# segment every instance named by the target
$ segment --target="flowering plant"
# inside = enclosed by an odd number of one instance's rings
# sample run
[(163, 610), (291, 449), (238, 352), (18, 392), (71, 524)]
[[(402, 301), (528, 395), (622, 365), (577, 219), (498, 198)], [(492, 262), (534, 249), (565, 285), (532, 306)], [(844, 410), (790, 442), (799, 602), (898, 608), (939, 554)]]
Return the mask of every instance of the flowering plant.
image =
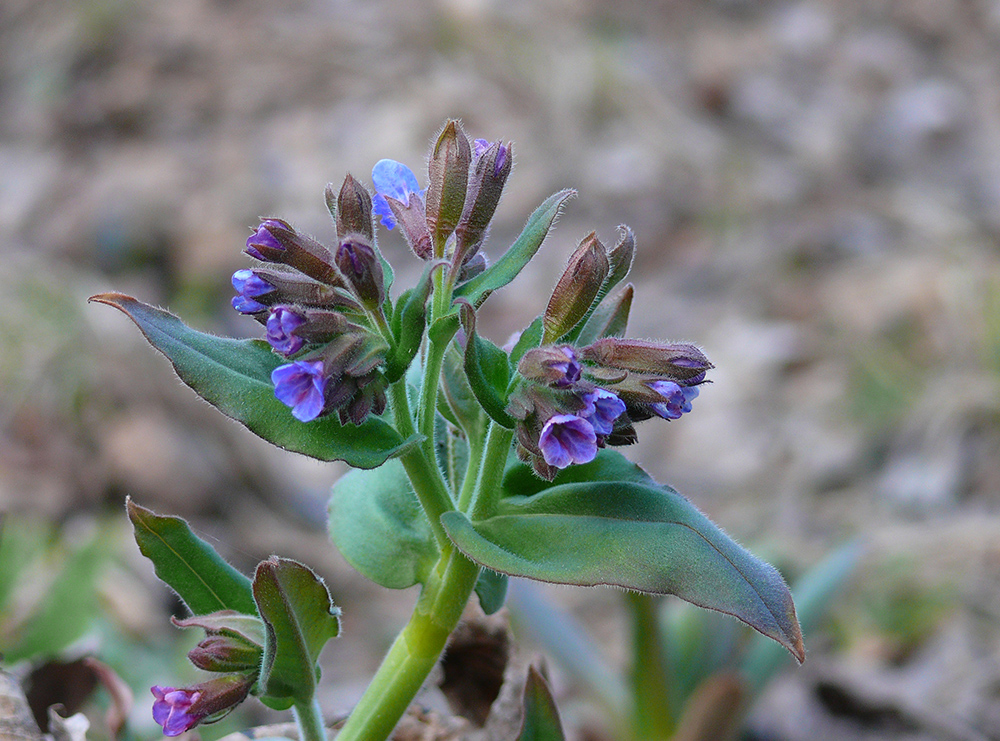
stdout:
[[(636, 442), (638, 423), (654, 418), (676, 420), (687, 413), (713, 365), (695, 345), (624, 338), (634, 288), (625, 284), (636, 245), (626, 226), (610, 249), (591, 233), (575, 248), (541, 315), (502, 348), (477, 333), (477, 312), (490, 295), (510, 283), (535, 255), (572, 191), (559, 191), (540, 204), (515, 242), (491, 265), (482, 248), (514, 161), (511, 144), (469, 139), (458, 122), (449, 120), (430, 151), (426, 188), (404, 164), (384, 159), (373, 168), (374, 195), (351, 175), (325, 195), (338, 235), (332, 249), (276, 218), (263, 219), (245, 246), (256, 265), (233, 274), (234, 308), (261, 323), (267, 341), (222, 339), (189, 328), (173, 315), (118, 293), (92, 297), (124, 311), (197, 394), (271, 443), (322, 460), (342, 460), (354, 468), (333, 486), (328, 525), (333, 542), (357, 571), (386, 588), (422, 587), (413, 614), (337, 738), (386, 739), (435, 665), (473, 592), (486, 614), (503, 606), (509, 576), (576, 585), (608, 584), (650, 594), (674, 594), (697, 605), (733, 615), (804, 659), (801, 635), (788, 590), (777, 571), (737, 545), (673, 489), (658, 483), (612, 448)], [(158, 515), (127, 502), (139, 547), (193, 613), (177, 625), (205, 630), (206, 638), (189, 655), (195, 665), (217, 676), (190, 688), (154, 687), (154, 717), (171, 736), (219, 716), (252, 694), (272, 708), (293, 708), (305, 740), (325, 737), (314, 699), (320, 650), (339, 630), (339, 613), (321, 579), (303, 564), (274, 557), (260, 564), (251, 580), (234, 570), (177, 518)], [(376, 244), (376, 220), (400, 233), (426, 267), (417, 283), (392, 297), (393, 271)]]

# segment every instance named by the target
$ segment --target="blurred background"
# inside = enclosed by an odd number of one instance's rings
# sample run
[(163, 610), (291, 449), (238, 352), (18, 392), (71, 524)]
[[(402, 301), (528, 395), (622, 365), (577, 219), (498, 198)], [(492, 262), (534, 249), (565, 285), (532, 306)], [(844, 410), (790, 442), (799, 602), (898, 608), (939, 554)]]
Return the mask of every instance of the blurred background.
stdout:
[[(118, 668), (137, 694), (136, 727), (149, 734), (147, 686), (183, 676), (183, 640), (165, 618), (176, 606), (133, 547), (122, 505), (126, 495), (157, 511), (182, 515), (244, 571), (272, 552), (305, 561), (323, 575), (344, 611), (344, 636), (327, 650), (328, 713), (349, 709), (416, 597), (370, 586), (343, 562), (323, 533), (326, 491), (344, 469), (275, 450), (193, 397), (123, 315), (85, 299), (115, 289), (170, 309), (201, 330), (242, 337), (259, 331), (230, 308), (230, 273), (248, 264), (240, 250), (260, 217), (278, 216), (324, 241), (334, 235), (322, 190), (349, 172), (370, 185), (370, 165), (387, 156), (421, 171), (427, 147), (447, 117), (461, 118), (470, 136), (514, 141), (515, 166), (485, 251), (495, 259), (542, 199), (565, 186), (579, 189), (529, 272), (485, 305), (483, 332), (500, 343), (540, 312), (570, 250), (591, 230), (613, 244), (619, 223), (633, 227), (638, 241), (631, 336), (697, 341), (717, 366), (689, 415), (672, 424), (646, 424), (628, 455), (690, 498), (729, 533), (794, 577), (852, 538), (864, 543), (864, 558), (810, 646), (810, 661), (771, 684), (747, 722), (756, 739), (1000, 738), (1000, 5), (994, 0), (443, 0), (432, 3), (346, 0), (5, 0), (0, 5), (0, 460), (0, 512), (5, 512), (0, 647), (27, 655), (25, 618), (38, 609), (47, 575), (82, 559), (93, 590), (66, 593), (63, 612), (79, 613), (68, 655), (90, 651)], [(587, 621), (609, 661), (623, 661), (627, 636), (618, 592), (559, 589), (549, 596)], [(420, 268), (397, 234), (381, 231), (380, 244), (403, 286)], [(552, 667), (556, 691), (570, 697), (575, 689)], [(251, 710), (244, 725), (272, 717)]]

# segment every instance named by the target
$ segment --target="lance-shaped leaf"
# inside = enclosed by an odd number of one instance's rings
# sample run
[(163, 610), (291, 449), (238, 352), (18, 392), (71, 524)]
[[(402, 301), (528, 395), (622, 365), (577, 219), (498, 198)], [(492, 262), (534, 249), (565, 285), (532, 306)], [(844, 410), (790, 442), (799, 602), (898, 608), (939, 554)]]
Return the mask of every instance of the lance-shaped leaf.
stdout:
[(510, 381), (511, 372), (507, 354), (491, 342), (479, 336), (476, 331), (476, 314), (471, 305), (466, 302), (461, 306), (461, 320), (466, 333), (466, 344), (464, 358), (465, 371), (470, 385), (476, 397), (488, 415), (499, 424), (512, 430), (517, 422), (506, 412), (507, 400), (507, 391)]
[(403, 589), (424, 581), (439, 556), (435, 540), (419, 502), (400, 463), (393, 460), (374, 470), (354, 470), (341, 477), (333, 487), (329, 508), (329, 531), (332, 540), (347, 561), (364, 576), (382, 586), (394, 589)]
[(273, 557), (258, 564), (253, 583), (253, 594), (260, 615), (266, 626), (263, 666), (258, 684), (260, 694), (267, 697), (273, 707), (296, 701), (302, 703), (312, 701), (319, 672), (317, 662), (321, 651), (328, 640), (337, 636), (340, 630), (339, 609), (333, 603), (324, 582), (306, 566), (292, 560)]
[(564, 736), (557, 708), (546, 681), (532, 665), (528, 671), (528, 675), (524, 691), (524, 713), (523, 722), (518, 741), (564, 741)]
[(549, 197), (533, 212), (521, 234), (499, 260), (482, 273), (457, 287), (454, 296), (465, 298), (476, 307), (480, 306), (492, 292), (510, 283), (528, 263), (538, 250), (566, 201), (575, 194), (575, 190), (567, 189), (556, 193)]
[(171, 314), (119, 293), (94, 295), (90, 300), (113, 306), (129, 316), (152, 345), (169, 359), (180, 378), (200, 396), (228, 416), (240, 422), (257, 435), (282, 448), (322, 460), (342, 460), (356, 468), (375, 468), (417, 440), (404, 440), (395, 429), (381, 419), (370, 417), (360, 426), (341, 425), (334, 414), (305, 424), (292, 417), (290, 409), (275, 398), (270, 376), (273, 369), (284, 362), (263, 341), (222, 338), (192, 329)]
[(153, 564), (157, 576), (175, 591), (194, 615), (205, 615), (222, 610), (231, 610), (248, 615), (256, 615), (256, 608), (251, 591), (250, 580), (222, 559), (213, 547), (196, 536), (185, 521), (179, 517), (159, 515), (136, 504), (128, 497), (126, 504), (128, 515), (133, 525), (135, 538), (140, 550)]
[(801, 662), (805, 654), (791, 596), (779, 573), (734, 542), (684, 498), (668, 487), (631, 481), (595, 481), (558, 484), (530, 497), (512, 497), (502, 500), (496, 516), (473, 523), (460, 512), (447, 512), (441, 521), (456, 546), (477, 563), (503, 573), (556, 583), (584, 585), (615, 585), (648, 593), (673, 594), (694, 604), (733, 615), (786, 647)]

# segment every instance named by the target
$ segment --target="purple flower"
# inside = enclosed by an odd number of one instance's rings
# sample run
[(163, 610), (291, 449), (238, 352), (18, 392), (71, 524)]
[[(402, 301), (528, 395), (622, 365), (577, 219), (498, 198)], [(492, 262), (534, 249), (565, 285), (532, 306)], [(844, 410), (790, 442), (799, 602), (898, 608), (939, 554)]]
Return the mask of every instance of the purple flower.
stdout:
[(546, 464), (561, 469), (574, 463), (580, 464), (592, 461), (597, 455), (597, 437), (594, 429), (590, 422), (576, 415), (561, 414), (551, 417), (544, 423), (539, 439), (539, 447)]
[(299, 351), (304, 346), (304, 340), (293, 332), (307, 322), (306, 318), (289, 306), (277, 306), (272, 309), (266, 323), (266, 334), (267, 340), (274, 350), (289, 357)]
[(185, 689), (177, 689), (168, 687), (152, 686), (151, 691), (155, 698), (152, 710), (154, 721), (163, 727), (164, 736), (176, 736), (192, 728), (202, 721), (207, 716), (195, 712), (191, 712), (191, 708), (201, 696), (202, 692)]
[(324, 363), (320, 360), (300, 360), (276, 367), (270, 376), (275, 388), (275, 395), (278, 400), (292, 408), (292, 415), (297, 419), (304, 422), (311, 421), (321, 414), (325, 405), (325, 395), (327, 379), (324, 373)]
[(626, 406), (616, 394), (601, 388), (598, 388), (583, 395), (583, 400), (587, 406), (583, 411), (584, 417), (592, 426), (597, 435), (609, 435), (613, 430), (615, 420), (626, 410)]
[(674, 420), (691, 411), (691, 401), (699, 395), (698, 387), (683, 387), (673, 381), (657, 380), (647, 384), (650, 388), (661, 396), (665, 401), (650, 405), (651, 411), (662, 418), (669, 420)]
[(373, 212), (380, 216), (382, 222), (388, 229), (392, 229), (397, 222), (385, 198), (386, 195), (405, 204), (409, 202), (410, 194), (420, 194), (419, 185), (415, 175), (405, 164), (389, 159), (381, 159), (372, 169), (372, 179), (376, 192), (373, 202)]
[[(508, 148), (500, 142), (493, 170), (493, 176), (497, 177), (505, 165), (508, 154)], [(482, 156), (489, 150), (493, 143), (485, 139), (478, 138), (473, 141), (473, 151), (474, 157), (478, 158)]]
[(253, 299), (273, 291), (275, 287), (249, 269), (241, 269), (232, 274), (232, 284), (238, 295), (232, 298), (232, 307), (242, 314), (250, 314), (260, 312), (267, 309), (266, 305)]
[(273, 226), (284, 228), (282, 223), (273, 219), (265, 219), (257, 228), (254, 234), (247, 239), (246, 246), (246, 253), (258, 260), (266, 261), (267, 259), (255, 245), (260, 245), (269, 248), (279, 250), (283, 250), (286, 248), (269, 231), (268, 227)]
[(553, 361), (545, 363), (552, 369), (560, 373), (560, 377), (551, 384), (558, 388), (566, 388), (571, 386), (578, 382), (582, 373), (582, 367), (578, 361), (576, 354), (572, 348), (568, 346), (562, 346), (557, 349), (564, 355), (566, 359)]

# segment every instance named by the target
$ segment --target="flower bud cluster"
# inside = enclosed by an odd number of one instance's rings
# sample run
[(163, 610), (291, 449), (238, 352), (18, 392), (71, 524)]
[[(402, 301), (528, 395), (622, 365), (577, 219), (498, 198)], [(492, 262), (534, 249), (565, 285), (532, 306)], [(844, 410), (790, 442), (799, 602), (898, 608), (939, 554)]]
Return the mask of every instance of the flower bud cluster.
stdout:
[(386, 300), (385, 275), (374, 238), (372, 199), (365, 187), (348, 174), (338, 194), (329, 185), (325, 197), (336, 222), (338, 242), (332, 250), (278, 219), (264, 219), (246, 243), (246, 254), (269, 265), (236, 271), (231, 279), (237, 294), (231, 302), (238, 312), (252, 316), (266, 327), (266, 338), (273, 350), (291, 360), (271, 373), (277, 398), (291, 408), (294, 418), (306, 422), (337, 411), (341, 423), (361, 424), (369, 413), (382, 414), (386, 405), (386, 385), (382, 372), (390, 346), (376, 328)]
[(646, 341), (608, 337), (581, 348), (565, 345), (547, 345), (526, 351), (517, 367), (523, 382), (510, 398), (507, 412), (518, 421), (515, 433), (519, 458), (532, 463), (536, 473), (550, 481), (561, 468), (592, 461), (602, 446), (633, 444), (637, 438), (633, 423), (656, 416), (668, 420), (676, 419), (691, 410), (691, 404), (712, 365), (698, 347), (681, 343), (660, 344)]
[(373, 167), (372, 178), (375, 189), (374, 211), (388, 229), (398, 226), (414, 254), (425, 260), (445, 258), (450, 262), (453, 276), (457, 281), (466, 280), (486, 268), (485, 258), (480, 251), (512, 166), (513, 154), (511, 145), (479, 139), (470, 142), (460, 123), (449, 120), (432, 147), (428, 162), (428, 186), (421, 191), (415, 175), (407, 166), (393, 160), (383, 159)]
[(184, 688), (154, 686), (150, 689), (154, 697), (152, 712), (155, 722), (162, 726), (164, 736), (176, 736), (202, 723), (217, 721), (247, 698), (260, 673), (263, 654), (262, 641), (263, 625), (255, 626), (257, 630), (247, 631), (246, 627), (254, 619), (229, 611), (220, 612), (173, 621), (180, 627), (200, 627), (206, 631), (206, 637), (187, 656), (196, 667), (220, 675), (206, 681)]

